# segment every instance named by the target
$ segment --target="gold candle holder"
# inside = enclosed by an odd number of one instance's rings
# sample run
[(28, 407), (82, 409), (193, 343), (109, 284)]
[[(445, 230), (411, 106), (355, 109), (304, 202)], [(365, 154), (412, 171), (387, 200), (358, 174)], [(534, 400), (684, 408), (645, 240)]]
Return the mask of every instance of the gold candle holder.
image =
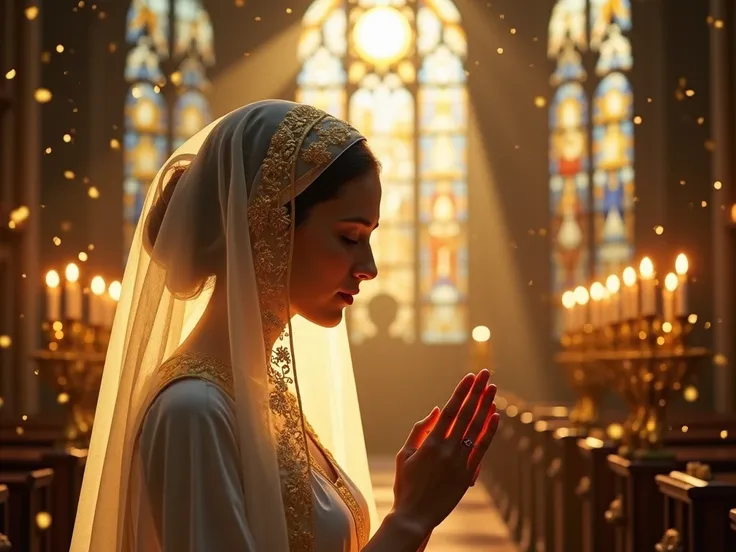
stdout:
[(109, 330), (91, 327), (79, 321), (65, 321), (43, 322), (42, 329), (47, 348), (35, 352), (32, 356), (38, 367), (39, 376), (49, 383), (55, 390), (58, 403), (67, 408), (67, 417), (63, 438), (64, 444), (85, 448), (89, 443), (109, 337)]

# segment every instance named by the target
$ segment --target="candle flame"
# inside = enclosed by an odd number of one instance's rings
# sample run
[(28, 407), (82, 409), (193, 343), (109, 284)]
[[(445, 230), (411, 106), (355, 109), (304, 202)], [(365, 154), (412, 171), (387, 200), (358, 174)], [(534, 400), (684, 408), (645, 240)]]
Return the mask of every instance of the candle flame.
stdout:
[(654, 267), (653, 263), (649, 257), (644, 257), (641, 261), (639, 270), (640, 274), (643, 279), (652, 279), (654, 276)]
[(665, 278), (665, 287), (668, 291), (673, 292), (677, 287), (678, 283), (678, 279), (676, 274), (672, 273), (668, 273)]
[(90, 286), (92, 293), (99, 296), (103, 294), (105, 290), (105, 283), (104, 279), (100, 276), (95, 276), (92, 280)]
[(565, 291), (562, 296), (562, 302), (563, 306), (567, 309), (571, 309), (575, 306), (576, 302), (576, 297), (574, 291)]
[(680, 253), (677, 257), (675, 263), (675, 270), (678, 275), (683, 275), (687, 274), (689, 268), (689, 264), (686, 254)]
[(472, 339), (477, 342), (485, 342), (490, 339), (491, 335), (490, 329), (486, 326), (480, 325), (473, 328), (472, 333)]
[(112, 281), (108, 288), (108, 292), (111, 298), (116, 301), (119, 301), (121, 292), (121, 283), (118, 281)]
[(57, 271), (51, 269), (46, 275), (46, 285), (50, 288), (55, 288), (59, 286), (60, 282), (60, 277)]
[(606, 287), (610, 294), (615, 294), (619, 292), (621, 283), (617, 275), (609, 275), (606, 281)]
[(74, 283), (79, 279), (80, 273), (78, 266), (73, 263), (67, 265), (65, 272), (66, 280), (69, 282)]
[(595, 282), (591, 285), (590, 292), (590, 297), (592, 300), (597, 302), (601, 300), (605, 297), (605, 289), (603, 285), (599, 282)]
[(574, 291), (575, 297), (577, 304), (582, 305), (586, 305), (589, 300), (589, 294), (586, 288), (582, 286), (578, 286)]
[(633, 286), (636, 282), (637, 278), (636, 270), (630, 266), (623, 270), (623, 281), (626, 286), (629, 287)]

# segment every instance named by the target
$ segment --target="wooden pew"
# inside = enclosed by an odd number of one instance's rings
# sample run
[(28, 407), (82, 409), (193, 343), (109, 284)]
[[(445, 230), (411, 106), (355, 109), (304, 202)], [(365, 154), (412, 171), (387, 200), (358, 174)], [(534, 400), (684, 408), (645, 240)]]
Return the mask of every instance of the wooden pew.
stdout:
[(14, 545), (14, 552), (52, 552), (51, 534), (48, 530), (53, 523), (50, 512), (51, 500), (51, 484), (54, 474), (50, 468), (27, 472), (0, 472), (0, 484), (7, 485), (9, 492), (10, 517), (9, 538)]
[(721, 447), (711, 446), (700, 447), (694, 446), (675, 448), (675, 458), (657, 460), (649, 459), (645, 460), (629, 459), (616, 455), (609, 455), (608, 460), (609, 467), (613, 473), (616, 497), (606, 513), (607, 521), (613, 524), (615, 532), (614, 543), (614, 552), (637, 552), (641, 550), (653, 550), (656, 544), (660, 541), (662, 528), (664, 524), (664, 509), (656, 482), (655, 476), (685, 469), (686, 463), (697, 461), (709, 464), (719, 471), (736, 471), (736, 447), (730, 446)]
[(592, 437), (588, 437), (578, 441), (583, 474), (576, 487), (576, 494), (580, 503), (581, 539), (581, 552), (614, 552), (614, 539), (615, 535), (613, 526), (605, 521), (605, 514), (615, 497), (613, 478), (608, 467), (608, 456), (616, 453), (619, 444), (610, 440), (604, 440)]
[(52, 499), (50, 511), (53, 521), (50, 531), (54, 552), (67, 552), (71, 542), (75, 516), (87, 457), (87, 450), (70, 448), (66, 449), (32, 447), (0, 449), (0, 471), (7, 472), (25, 472), (45, 468), (50, 468), (54, 471)]
[(1, 483), (0, 488), (0, 552), (10, 552), (11, 548), (11, 543), (7, 535), (9, 531), (9, 518), (10, 514), (9, 501), (9, 491), (7, 486)]
[(736, 508), (730, 510), (729, 515), (731, 524), (731, 528), (734, 533), (736, 533)]
[[(736, 534), (731, 529), (728, 517), (729, 508), (736, 507), (736, 473), (710, 474), (710, 468), (700, 465), (692, 470), (688, 467), (688, 473), (676, 471), (669, 474), (656, 476), (656, 481), (664, 501), (664, 534), (654, 549), (658, 552), (676, 550), (684, 552), (731, 552), (736, 550)], [(694, 472), (699, 471), (704, 472), (699, 476)]]

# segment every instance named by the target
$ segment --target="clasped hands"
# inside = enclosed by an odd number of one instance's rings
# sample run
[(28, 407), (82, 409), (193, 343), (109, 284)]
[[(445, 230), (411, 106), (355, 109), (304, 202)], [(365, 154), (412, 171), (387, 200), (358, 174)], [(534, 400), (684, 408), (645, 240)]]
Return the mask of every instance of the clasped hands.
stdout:
[(396, 477), (394, 487), (394, 511), (411, 520), (425, 531), (429, 533), (454, 509), (469, 487), (473, 485), (479, 474), (481, 462), (489, 447), (497, 430), (500, 416), (495, 412), (494, 401), (497, 387), (489, 384), (490, 374), (486, 369), (475, 375), (469, 374), (461, 380), (444, 408), (435, 407), (426, 418), (416, 423), (396, 459)]

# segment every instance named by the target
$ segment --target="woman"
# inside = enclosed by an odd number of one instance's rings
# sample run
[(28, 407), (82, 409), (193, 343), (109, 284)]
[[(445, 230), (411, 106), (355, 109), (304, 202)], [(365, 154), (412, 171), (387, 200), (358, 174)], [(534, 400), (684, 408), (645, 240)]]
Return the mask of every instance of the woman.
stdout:
[[(464, 378), (443, 411), (437, 408), (415, 426), (398, 458), (394, 509), (371, 537), (368, 502), (358, 489), (370, 492), (365, 450), (342, 312), (359, 290), (359, 283), (377, 276), (368, 238), (378, 224), (380, 189), (377, 162), (356, 129), (311, 107), (282, 101), (264, 101), (236, 110), (194, 136), (172, 156), (151, 186), (129, 256), (105, 368), (71, 550), (75, 552), (298, 552), (418, 551), (438, 523), (452, 510), (470, 485), (498, 424), (487, 372)], [(341, 447), (340, 467), (327, 450)], [(299, 352), (298, 378), (294, 353)]]

